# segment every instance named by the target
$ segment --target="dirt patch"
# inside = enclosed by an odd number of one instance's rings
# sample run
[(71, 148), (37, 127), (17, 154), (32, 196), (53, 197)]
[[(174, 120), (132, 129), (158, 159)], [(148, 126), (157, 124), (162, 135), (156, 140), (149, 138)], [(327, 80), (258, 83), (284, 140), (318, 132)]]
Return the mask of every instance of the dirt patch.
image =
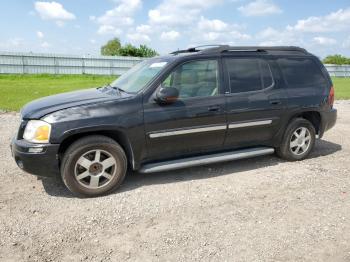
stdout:
[(112, 195), (91, 199), (79, 199), (72, 196), (64, 187), (59, 179), (38, 179), (19, 170), (10, 156), (9, 143), (18, 126), (19, 115), (11, 113), (0, 114), (0, 261), (165, 261), (302, 261), (350, 261), (350, 102), (339, 100), (336, 104), (339, 113), (337, 125), (316, 143), (316, 147), (309, 159), (301, 162), (285, 162), (274, 156), (269, 156), (157, 174), (129, 174), (121, 189)]

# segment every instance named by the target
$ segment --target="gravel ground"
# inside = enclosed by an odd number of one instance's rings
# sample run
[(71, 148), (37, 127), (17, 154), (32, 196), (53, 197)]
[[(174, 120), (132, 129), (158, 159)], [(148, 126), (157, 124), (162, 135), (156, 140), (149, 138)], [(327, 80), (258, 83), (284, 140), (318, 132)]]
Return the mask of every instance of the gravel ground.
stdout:
[(310, 158), (301, 162), (285, 162), (274, 156), (270, 156), (158, 174), (129, 174), (121, 189), (112, 195), (91, 199), (75, 199), (64, 187), (59, 179), (40, 179), (20, 171), (10, 157), (9, 142), (18, 125), (18, 115), (9, 113), (0, 115), (0, 261), (7, 261), (209, 261), (350, 261), (350, 101), (339, 101), (335, 104), (339, 111), (337, 125), (320, 140)]

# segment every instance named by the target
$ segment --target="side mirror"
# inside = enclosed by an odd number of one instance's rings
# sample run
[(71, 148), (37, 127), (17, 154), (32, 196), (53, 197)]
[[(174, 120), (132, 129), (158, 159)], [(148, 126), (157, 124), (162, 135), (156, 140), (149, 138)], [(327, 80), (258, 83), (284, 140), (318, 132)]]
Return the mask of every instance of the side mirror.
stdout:
[(165, 88), (161, 87), (156, 94), (155, 100), (160, 104), (169, 104), (173, 103), (177, 100), (179, 96), (179, 90), (173, 87), (167, 87)]

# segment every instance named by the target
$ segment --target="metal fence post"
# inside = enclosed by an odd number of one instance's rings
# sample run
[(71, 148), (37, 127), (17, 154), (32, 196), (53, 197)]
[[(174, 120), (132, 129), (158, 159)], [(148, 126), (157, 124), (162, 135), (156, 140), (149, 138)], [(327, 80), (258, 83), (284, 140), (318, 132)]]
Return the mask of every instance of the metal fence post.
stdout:
[(21, 56), (22, 64), (22, 74), (25, 74), (25, 63), (24, 65), (25, 62), (24, 55)]
[(82, 74), (85, 74), (85, 57), (86, 56), (82, 57)]
[(58, 62), (56, 57), (55, 56), (53, 57), (54, 61), (54, 71), (56, 75), (59, 74)]
[(113, 60), (110, 60), (110, 75), (113, 75)]

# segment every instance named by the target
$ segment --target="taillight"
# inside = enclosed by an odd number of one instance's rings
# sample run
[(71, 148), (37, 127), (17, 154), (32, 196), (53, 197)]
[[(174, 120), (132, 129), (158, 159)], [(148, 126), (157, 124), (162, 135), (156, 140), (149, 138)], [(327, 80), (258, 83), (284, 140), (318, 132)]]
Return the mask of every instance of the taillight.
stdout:
[(328, 98), (328, 104), (332, 107), (333, 107), (334, 101), (334, 99), (335, 93), (333, 85), (330, 89), (329, 95)]

